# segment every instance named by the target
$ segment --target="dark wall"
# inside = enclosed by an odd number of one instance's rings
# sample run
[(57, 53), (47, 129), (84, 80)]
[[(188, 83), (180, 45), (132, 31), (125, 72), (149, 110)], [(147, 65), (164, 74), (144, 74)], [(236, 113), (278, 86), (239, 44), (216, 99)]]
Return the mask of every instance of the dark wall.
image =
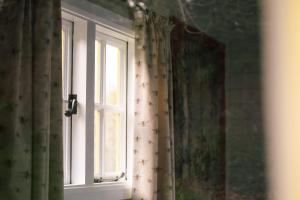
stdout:
[(101, 6), (102, 7), (107, 9), (124, 17), (131, 18), (132, 18), (132, 14), (130, 9), (127, 3), (127, 0), (86, 0), (88, 1), (96, 4)]
[[(185, 27), (185, 24), (175, 19), (173, 20), (176, 25), (171, 32), (171, 39), (173, 78), (174, 125), (175, 163), (176, 191), (176, 199), (187, 199), (191, 200), (208, 199), (212, 199), (225, 200), (225, 173), (226, 169), (225, 158), (226, 153), (225, 148), (225, 86), (225, 50), (224, 45), (203, 33), (200, 34), (199, 30), (193, 29), (190, 27)], [(195, 34), (190, 32), (198, 32)]]
[[(261, 71), (260, 48), (260, 6), (258, 1), (254, 0), (217, 0), (213, 1), (195, 0), (189, 4), (185, 3), (185, 9), (189, 11), (185, 17), (188, 23), (225, 44), (226, 51), (225, 66), (226, 120), (226, 199), (231, 200), (235, 199), (239, 200), (248, 199), (265, 199), (266, 188), (264, 144), (264, 130), (262, 118), (261, 93)], [(183, 20), (184, 18), (180, 12), (179, 6), (174, 1), (164, 8), (169, 8), (173, 14), (177, 16)]]

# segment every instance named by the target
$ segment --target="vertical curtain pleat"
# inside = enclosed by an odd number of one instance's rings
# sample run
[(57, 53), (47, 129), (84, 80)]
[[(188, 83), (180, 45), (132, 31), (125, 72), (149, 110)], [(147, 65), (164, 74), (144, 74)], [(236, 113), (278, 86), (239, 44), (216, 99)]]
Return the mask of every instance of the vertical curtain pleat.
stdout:
[(0, 199), (15, 200), (63, 200), (63, 194), (62, 136), (61, 81), (61, 23), (60, 0), (51, 0), (47, 1), (39, 0), (4, 0), (0, 13), (0, 53), (1, 57), (0, 72), (0, 192)]
[(172, 102), (171, 74), (170, 41), (170, 36), (171, 26), (168, 20), (164, 18), (151, 13), (146, 16), (140, 12), (135, 12), (136, 43), (136, 99), (134, 153), (133, 199), (137, 199), (150, 200), (155, 199), (164, 200), (175, 199), (174, 188), (175, 183), (174, 178), (173, 131)]

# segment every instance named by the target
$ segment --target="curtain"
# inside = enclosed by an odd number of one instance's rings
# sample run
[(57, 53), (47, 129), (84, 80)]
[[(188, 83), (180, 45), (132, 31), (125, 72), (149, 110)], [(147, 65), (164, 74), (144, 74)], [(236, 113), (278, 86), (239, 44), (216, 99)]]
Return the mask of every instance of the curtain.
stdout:
[(135, 126), (134, 149), (133, 199), (144, 200), (166, 200), (175, 199), (174, 164), (173, 134), (172, 87), (172, 77), (170, 49), (170, 34), (172, 26), (167, 19), (156, 15), (152, 13), (145, 15), (139, 10), (135, 15), (136, 46), (135, 50), (136, 54), (136, 87), (135, 92), (136, 96), (135, 109)]
[(63, 200), (62, 126), (61, 89), (61, 21), (60, 0), (2, 0), (0, 4), (0, 54), (1, 58), (0, 71), (0, 199), (11, 200)]

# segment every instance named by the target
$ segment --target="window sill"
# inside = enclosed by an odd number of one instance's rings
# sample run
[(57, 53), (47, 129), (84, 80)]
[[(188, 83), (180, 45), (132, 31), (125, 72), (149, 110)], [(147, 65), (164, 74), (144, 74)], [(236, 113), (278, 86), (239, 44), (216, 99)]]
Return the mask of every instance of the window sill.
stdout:
[(131, 197), (131, 185), (127, 182), (110, 182), (108, 183), (102, 183), (91, 185), (65, 185), (64, 188), (64, 200), (117, 200), (130, 199)]

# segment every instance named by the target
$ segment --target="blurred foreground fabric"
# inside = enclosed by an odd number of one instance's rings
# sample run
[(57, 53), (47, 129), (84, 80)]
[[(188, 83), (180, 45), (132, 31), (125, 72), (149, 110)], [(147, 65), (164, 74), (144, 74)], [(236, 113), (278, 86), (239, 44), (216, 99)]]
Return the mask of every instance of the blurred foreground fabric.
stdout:
[(3, 0), (0, 15), (0, 53), (1, 57), (0, 72), (0, 199), (11, 200), (63, 200), (63, 194), (62, 128), (61, 95), (61, 19), (60, 0), (31, 0), (9, 1)]

